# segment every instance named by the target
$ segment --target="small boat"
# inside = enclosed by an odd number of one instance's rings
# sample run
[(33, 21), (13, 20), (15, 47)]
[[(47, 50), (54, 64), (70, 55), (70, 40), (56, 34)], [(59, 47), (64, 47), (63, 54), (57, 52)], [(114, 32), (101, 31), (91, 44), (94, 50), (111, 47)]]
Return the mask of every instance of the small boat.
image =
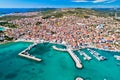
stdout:
[(116, 55), (114, 55), (114, 58), (116, 58), (116, 60), (120, 60), (120, 56)]

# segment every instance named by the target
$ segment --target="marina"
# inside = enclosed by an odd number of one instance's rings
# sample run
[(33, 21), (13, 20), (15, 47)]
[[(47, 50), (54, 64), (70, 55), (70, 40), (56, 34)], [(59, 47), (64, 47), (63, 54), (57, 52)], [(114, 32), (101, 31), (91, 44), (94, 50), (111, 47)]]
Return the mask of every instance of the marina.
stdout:
[(79, 50), (78, 49), (78, 53), (82, 56), (83, 56), (84, 60), (89, 60), (93, 59), (84, 52)]
[[(113, 56), (113, 54), (118, 55), (120, 54), (118, 53), (114, 53), (110, 52), (102, 51), (108, 59), (109, 60), (107, 60), (103, 62), (99, 62), (92, 58), (92, 60), (90, 61), (81, 60), (82, 64), (83, 66), (84, 64), (84, 68), (80, 69), (75, 66), (76, 64), (71, 58), (70, 53), (66, 54), (66, 52), (62, 51), (57, 51), (53, 49), (52, 45), (57, 47), (60, 48), (61, 46), (53, 44), (48, 43), (44, 44), (37, 44), (37, 46), (34, 46), (34, 50), (33, 48), (28, 51), (31, 54), (42, 59), (43, 60), (39, 63), (40, 62), (35, 62), (31, 60), (30, 61), (19, 57), (17, 54), (17, 53), (22, 51), (20, 50), (24, 50), (27, 48), (32, 44), (28, 42), (13, 42), (15, 43), (10, 43), (3, 45), (1, 43), (0, 50), (0, 59), (1, 63), (0, 64), (0, 69), (1, 67), (0, 73), (2, 77), (0, 77), (0, 80), (8, 80), (6, 76), (10, 74), (16, 74), (15, 75), (15, 76), (13, 75), (12, 78), (9, 77), (10, 80), (20, 80), (20, 78), (24, 78), (26, 80), (38, 80), (39, 77), (42, 80), (48, 80), (49, 77), (49, 80), (55, 80), (55, 74), (57, 79), (58, 80), (73, 80), (81, 78), (84, 80), (105, 80), (103, 79), (110, 80), (119, 80), (120, 78), (118, 77), (120, 73), (119, 68), (120, 70), (120, 64)], [(90, 54), (89, 53), (87, 49), (82, 49), (79, 51), (82, 51), (86, 53), (86, 54)], [(76, 54), (79, 52), (75, 51), (71, 54)], [(96, 52), (100, 52), (102, 50), (95, 50)], [(77, 55), (80, 60), (82, 57), (78, 55)], [(9, 51), (5, 54), (3, 53), (6, 51)], [(61, 75), (56, 75), (58, 72)], [(30, 76), (28, 75), (33, 75), (35, 76)], [(92, 73), (91, 75), (91, 71), (93, 71)], [(90, 56), (92, 57), (91, 54)], [(53, 50), (51, 50), (52, 48)], [(4, 54), (4, 58), (3, 56)], [(6, 69), (5, 67), (6, 65)], [(8, 66), (10, 67), (7, 67)], [(2, 72), (4, 73), (1, 73)], [(53, 74), (50, 74), (51, 73)], [(2, 75), (3, 74), (5, 75)], [(64, 76), (64, 79), (63, 78)]]
[(106, 59), (106, 57), (102, 56), (97, 52), (93, 50), (89, 49), (86, 49), (99, 61), (107, 60)]

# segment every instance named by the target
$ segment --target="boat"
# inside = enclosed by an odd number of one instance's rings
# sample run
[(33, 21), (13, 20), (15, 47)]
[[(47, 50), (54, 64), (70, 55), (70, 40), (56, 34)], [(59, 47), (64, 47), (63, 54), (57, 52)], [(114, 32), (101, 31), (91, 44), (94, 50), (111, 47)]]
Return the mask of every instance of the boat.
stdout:
[(105, 60), (107, 60), (107, 58), (103, 56), (102, 56), (97, 52), (93, 50), (89, 49), (87, 49), (96, 59), (100, 61)]
[(116, 55), (114, 55), (114, 58), (116, 58), (116, 60), (120, 60), (120, 56)]
[(85, 60), (91, 60), (91, 57), (86, 54), (85, 52), (78, 50), (78, 53), (85, 58), (83, 59)]

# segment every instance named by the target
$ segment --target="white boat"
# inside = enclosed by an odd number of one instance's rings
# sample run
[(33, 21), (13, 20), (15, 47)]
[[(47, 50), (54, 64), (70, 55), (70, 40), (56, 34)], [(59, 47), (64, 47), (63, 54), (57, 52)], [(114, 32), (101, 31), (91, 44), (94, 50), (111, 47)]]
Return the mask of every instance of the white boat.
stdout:
[(91, 57), (86, 54), (85, 52), (78, 50), (78, 53), (85, 58), (83, 59), (85, 60), (91, 60)]
[(116, 60), (120, 60), (120, 56), (116, 55), (114, 55), (114, 58), (116, 58)]
[(107, 58), (103, 56), (102, 56), (97, 52), (93, 50), (89, 49), (87, 49), (97, 60), (101, 61), (102, 60), (106, 60)]

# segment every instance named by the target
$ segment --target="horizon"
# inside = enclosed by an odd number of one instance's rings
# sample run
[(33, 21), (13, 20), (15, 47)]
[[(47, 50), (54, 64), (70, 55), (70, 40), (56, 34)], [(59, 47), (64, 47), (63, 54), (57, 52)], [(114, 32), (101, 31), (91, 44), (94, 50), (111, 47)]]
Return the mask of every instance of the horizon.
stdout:
[(17, 1), (19, 0), (14, 0), (4, 1), (6, 0), (2, 1), (4, 0), (0, 1), (0, 8), (120, 8), (120, 4), (119, 6), (120, 1), (118, 0), (48, 0), (50, 1), (46, 0), (30, 0), (32, 1), (27, 0), (23, 1), (25, 0)]
[(120, 7), (2, 7), (4, 8), (0, 7), (0, 9), (33, 9), (31, 8), (36, 9), (43, 9), (48, 8), (53, 9), (51, 8), (58, 9), (69, 9), (74, 8), (72, 9), (77, 8), (90, 9), (119, 9)]

